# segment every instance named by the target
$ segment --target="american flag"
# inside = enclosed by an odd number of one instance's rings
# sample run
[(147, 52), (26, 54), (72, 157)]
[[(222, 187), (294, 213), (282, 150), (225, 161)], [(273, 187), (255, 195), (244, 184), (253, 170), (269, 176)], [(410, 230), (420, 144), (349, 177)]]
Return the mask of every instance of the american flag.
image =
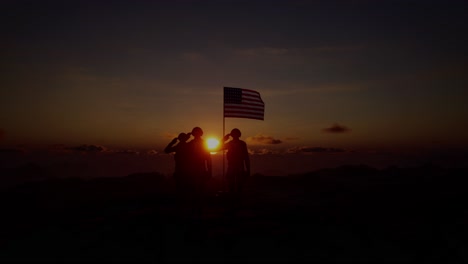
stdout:
[(253, 119), (264, 120), (264, 103), (262, 100), (259, 92), (253, 90), (238, 88), (224, 87), (224, 117), (245, 118)]

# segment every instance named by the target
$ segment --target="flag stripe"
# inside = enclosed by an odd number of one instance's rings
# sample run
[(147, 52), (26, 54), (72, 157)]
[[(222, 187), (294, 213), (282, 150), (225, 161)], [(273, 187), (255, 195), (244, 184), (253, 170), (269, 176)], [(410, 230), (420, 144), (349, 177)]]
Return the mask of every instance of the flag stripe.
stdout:
[(263, 114), (263, 112), (257, 112), (245, 111), (241, 111), (237, 110), (239, 111), (230, 111), (228, 115), (246, 114), (249, 114), (258, 116), (262, 116)]
[(248, 101), (262, 103), (263, 105), (263, 101), (258, 99), (251, 96), (245, 96), (245, 94), (242, 98), (242, 101)]
[(256, 102), (262, 104), (263, 104), (263, 101), (259, 100), (255, 98), (249, 97), (245, 97), (245, 95), (242, 99), (242, 101), (249, 102)]
[[(242, 88), (233, 88), (236, 89), (241, 89), (245, 92), (255, 93), (256, 94), (260, 96), (260, 93), (254, 90)], [(230, 87), (226, 87), (224, 88), (228, 88)]]
[(255, 98), (260, 99), (260, 94), (256, 93), (254, 93), (243, 91), (242, 93), (244, 97), (251, 97)]
[(253, 107), (264, 108), (264, 105), (259, 103), (242, 102), (238, 104), (234, 103), (226, 103), (225, 106), (227, 107), (231, 106), (248, 107)]
[(252, 90), (240, 88), (224, 87), (224, 117), (230, 117), (247, 118), (263, 120), (264, 118), (264, 103), (262, 100), (259, 92)]
[(229, 116), (240, 114), (250, 114), (260, 116), (264, 115), (263, 114), (263, 112), (257, 112), (241, 111), (232, 111), (227, 114), (225, 115), (231, 115)]
[(264, 104), (263, 104), (259, 102), (247, 100), (243, 100), (240, 105), (244, 105), (249, 106), (249, 105), (253, 106), (257, 106), (264, 107)]
[(263, 102), (259, 94), (255, 94), (243, 92), (242, 95), (243, 95), (243, 99), (253, 99), (257, 100), (261, 102)]
[(259, 115), (245, 114), (226, 114), (225, 117), (240, 118), (247, 118), (251, 119), (264, 120), (264, 119), (263, 115)]
[(225, 109), (235, 110), (238, 109), (243, 109), (255, 111), (264, 111), (264, 108), (261, 106), (256, 105), (242, 106), (231, 104), (226, 104), (225, 107)]

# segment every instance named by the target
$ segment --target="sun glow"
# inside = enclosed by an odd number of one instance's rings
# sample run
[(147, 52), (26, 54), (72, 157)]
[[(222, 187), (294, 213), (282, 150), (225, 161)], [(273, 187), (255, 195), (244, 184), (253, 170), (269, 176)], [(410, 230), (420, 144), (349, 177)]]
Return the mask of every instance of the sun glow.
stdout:
[(207, 142), (207, 146), (208, 150), (212, 151), (217, 149), (216, 148), (219, 146), (219, 140), (218, 140), (215, 138), (208, 138), (206, 142)]

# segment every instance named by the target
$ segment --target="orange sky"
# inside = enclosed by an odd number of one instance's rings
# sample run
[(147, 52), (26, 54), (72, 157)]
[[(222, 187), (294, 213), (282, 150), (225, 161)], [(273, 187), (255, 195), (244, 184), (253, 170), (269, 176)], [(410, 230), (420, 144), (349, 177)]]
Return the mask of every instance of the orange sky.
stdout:
[[(205, 136), (222, 137), (222, 94), (224, 86), (247, 88), (260, 92), (265, 103), (265, 121), (226, 118), (226, 130), (238, 127), (250, 145), (285, 150), (294, 147), (318, 147), (351, 149), (468, 147), (467, 74), (465, 66), (468, 28), (463, 10), (466, 3), (439, 4), (423, 3), (418, 7), (389, 1), (352, 3), (323, 1), (255, 2), (249, 3), (208, 1), (203, 4), (195, 2), (124, 2), (110, 6), (103, 2), (85, 1), (75, 5), (51, 1), (46, 3), (5, 3), (4, 40), (2, 46), (2, 72), (0, 96), (0, 142), (1, 146), (66, 144), (72, 146), (92, 144), (124, 148), (162, 149), (173, 136), (199, 126), (205, 130)], [(260, 136), (270, 138), (272, 142), (247, 139)], [(347, 129), (333, 130), (336, 125)], [(247, 14), (240, 19), (238, 13)]]

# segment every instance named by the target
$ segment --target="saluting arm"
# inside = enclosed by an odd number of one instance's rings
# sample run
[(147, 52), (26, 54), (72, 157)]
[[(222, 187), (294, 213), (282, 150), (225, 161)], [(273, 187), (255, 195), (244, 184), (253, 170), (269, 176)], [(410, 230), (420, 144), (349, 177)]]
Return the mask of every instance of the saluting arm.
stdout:
[(164, 150), (164, 152), (170, 154), (168, 153), (175, 152), (175, 149), (173, 145), (177, 142), (178, 138), (174, 138), (166, 147)]

